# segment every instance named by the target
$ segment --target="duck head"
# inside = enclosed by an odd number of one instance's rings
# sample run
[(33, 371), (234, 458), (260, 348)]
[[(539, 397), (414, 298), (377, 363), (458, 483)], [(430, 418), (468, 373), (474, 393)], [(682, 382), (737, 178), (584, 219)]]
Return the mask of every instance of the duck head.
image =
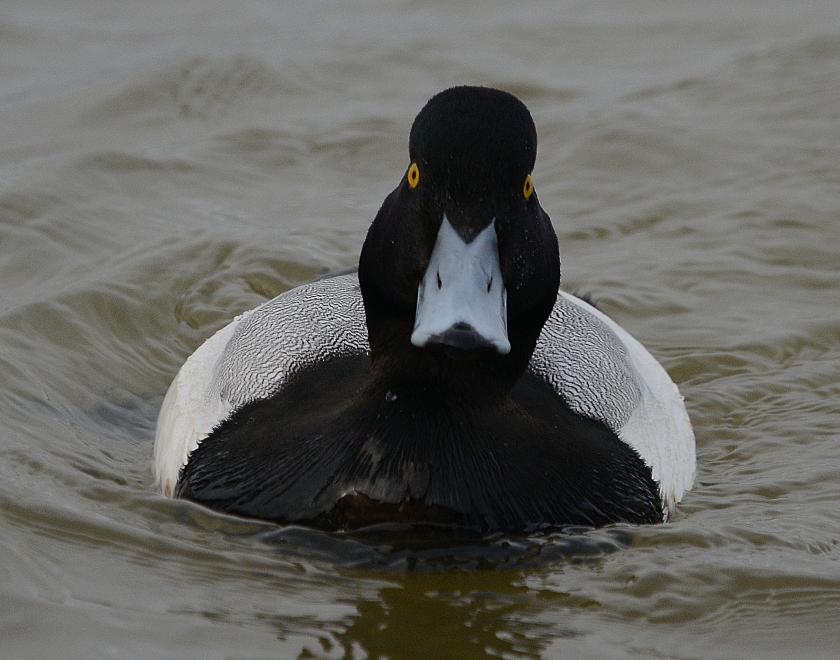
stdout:
[(370, 228), (360, 256), (359, 277), (365, 308), (374, 374), (391, 385), (403, 381), (419, 382), (446, 394), (494, 396), (508, 391), (526, 368), (540, 332), (555, 302), (560, 278), (560, 264), (556, 236), (549, 218), (539, 203), (532, 176), (537, 146), (536, 129), (527, 107), (514, 96), (496, 89), (456, 86), (432, 97), (414, 120), (409, 139), (410, 164), (395, 190), (387, 197)]

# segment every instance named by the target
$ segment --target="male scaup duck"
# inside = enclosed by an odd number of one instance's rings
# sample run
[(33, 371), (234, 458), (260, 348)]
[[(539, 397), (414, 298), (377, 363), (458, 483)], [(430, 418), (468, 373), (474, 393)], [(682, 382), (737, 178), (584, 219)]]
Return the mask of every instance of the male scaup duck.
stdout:
[(205, 342), (184, 364), (169, 389), (159, 414), (153, 464), (161, 492), (237, 515), (329, 529), (350, 529), (381, 522), (422, 522), (464, 525), (484, 531), (524, 531), (549, 526), (663, 522), (695, 478), (694, 436), (681, 395), (662, 367), (634, 338), (589, 303), (559, 290), (560, 264), (556, 234), (534, 188), (532, 174), (537, 148), (536, 128), (525, 104), (506, 92), (480, 87), (455, 87), (435, 95), (418, 114), (409, 133), (409, 167), (374, 219), (362, 248), (358, 270), (302, 285), (240, 316)]

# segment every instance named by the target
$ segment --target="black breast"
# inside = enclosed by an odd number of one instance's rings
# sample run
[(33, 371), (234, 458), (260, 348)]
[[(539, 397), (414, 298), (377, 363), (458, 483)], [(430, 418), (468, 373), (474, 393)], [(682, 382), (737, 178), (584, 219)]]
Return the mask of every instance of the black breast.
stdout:
[(366, 355), (338, 359), (301, 374), (278, 395), (245, 406), (212, 432), (190, 456), (180, 478), (176, 494), (225, 512), (273, 521), (302, 523), (330, 529), (347, 529), (385, 521), (441, 522), (466, 525), (485, 530), (524, 530), (542, 525), (601, 525), (617, 522), (640, 523), (662, 522), (662, 510), (658, 488), (640, 457), (603, 424), (574, 413), (548, 386), (529, 374), (520, 379), (509, 398), (492, 405), (458, 406), (437, 397), (432, 391), (407, 388), (390, 391), (369, 385), (369, 363)]

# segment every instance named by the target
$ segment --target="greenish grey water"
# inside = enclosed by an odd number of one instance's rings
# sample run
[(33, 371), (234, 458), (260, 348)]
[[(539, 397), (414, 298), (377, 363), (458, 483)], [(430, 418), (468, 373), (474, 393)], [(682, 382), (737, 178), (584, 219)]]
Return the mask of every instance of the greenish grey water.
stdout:
[[(840, 10), (835, 2), (601, 2), (485, 3), (471, 11), (436, 2), (325, 4), (258, 2), (145, 2), (8, 0), (0, 8), (0, 649), (2, 657), (293, 657), (302, 653), (327, 656), (464, 657), (487, 654), (559, 657), (836, 657), (840, 646), (840, 527), (838, 465), (840, 458), (840, 267)], [(373, 534), (344, 537), (236, 520), (155, 495), (149, 470), (155, 419), (165, 388), (188, 353), (236, 314), (325, 270), (354, 264), (368, 223), (407, 165), (406, 134), (416, 110), (436, 90), (464, 81), (499, 86), (519, 94), (532, 109), (540, 135), (536, 185), (560, 235), (566, 288), (588, 291), (664, 363), (685, 394), (698, 439), (698, 479), (675, 520), (667, 525), (537, 538), (451, 542)]]

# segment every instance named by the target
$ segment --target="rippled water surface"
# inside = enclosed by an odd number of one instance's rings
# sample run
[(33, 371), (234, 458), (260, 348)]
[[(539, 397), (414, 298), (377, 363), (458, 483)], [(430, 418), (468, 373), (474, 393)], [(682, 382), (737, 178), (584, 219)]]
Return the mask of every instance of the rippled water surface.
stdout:
[[(316, 656), (466, 657), (484, 654), (580, 657), (837, 657), (840, 646), (840, 429), (840, 5), (833, 1), (483, 3), (470, 10), (419, 0), (404, 3), (144, 2), (6, 0), (0, 7), (0, 653), (4, 657), (117, 657), (254, 658)], [(521, 95), (532, 110), (540, 135), (536, 184), (560, 236), (566, 289), (587, 291), (658, 356), (684, 391), (698, 438), (698, 478), (673, 523), (639, 529), (619, 528), (534, 538), (443, 539), (433, 530), (410, 534), (388, 528), (345, 537), (238, 520), (155, 495), (149, 470), (155, 419), (165, 389), (188, 354), (233, 316), (328, 269), (354, 265), (368, 223), (407, 165), (406, 134), (415, 113), (433, 92), (463, 81), (499, 86)]]

